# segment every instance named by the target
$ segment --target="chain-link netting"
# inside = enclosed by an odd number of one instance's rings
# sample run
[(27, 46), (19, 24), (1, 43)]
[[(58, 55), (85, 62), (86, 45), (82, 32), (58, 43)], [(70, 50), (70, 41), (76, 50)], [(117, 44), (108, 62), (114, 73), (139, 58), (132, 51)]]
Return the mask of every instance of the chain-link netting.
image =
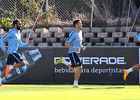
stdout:
[[(46, 10), (46, 0), (39, 18), (37, 22), (36, 27), (49, 26), (55, 26), (60, 25), (58, 26), (65, 25), (72, 25), (72, 21), (77, 18), (79, 18), (83, 20), (85, 26), (90, 26), (91, 16), (92, 4), (92, 0), (48, 0), (48, 10)], [(93, 26), (99, 27), (104, 26), (108, 26), (108, 19), (126, 18), (128, 13), (129, 0), (94, 0), (94, 9)], [(17, 18), (21, 19), (22, 22), (24, 27), (27, 27), (28, 17), (29, 14), (30, 0), (0, 0), (0, 18), (9, 18), (13, 20), (13, 19)], [(38, 14), (42, 4), (43, 0), (32, 0), (31, 10), (30, 15), (31, 15), (30, 22), (30, 27), (32, 26)], [(140, 4), (140, 0), (130, 0), (132, 1), (131, 4), (130, 17), (132, 18), (132, 22), (137, 12), (138, 8)], [(140, 22), (139, 19), (140, 14), (139, 13), (137, 21), (136, 25), (137, 24)], [(119, 21), (118, 20), (118, 24), (114, 24), (117, 25), (119, 25)]]

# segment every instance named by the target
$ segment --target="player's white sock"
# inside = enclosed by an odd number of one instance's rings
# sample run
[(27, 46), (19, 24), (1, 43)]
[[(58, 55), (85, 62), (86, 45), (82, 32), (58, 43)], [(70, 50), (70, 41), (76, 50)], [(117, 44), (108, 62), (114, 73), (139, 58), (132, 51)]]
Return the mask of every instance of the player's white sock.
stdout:
[(67, 62), (63, 57), (62, 62), (62, 63), (66, 65), (67, 66), (71, 63)]
[(128, 74), (133, 71), (132, 68), (130, 68), (126, 70), (127, 74)]
[(0, 76), (0, 81), (1, 83), (2, 79)]
[(77, 86), (78, 85), (78, 81), (74, 80), (74, 84), (72, 85)]
[(11, 70), (15, 67), (11, 66), (7, 69)]

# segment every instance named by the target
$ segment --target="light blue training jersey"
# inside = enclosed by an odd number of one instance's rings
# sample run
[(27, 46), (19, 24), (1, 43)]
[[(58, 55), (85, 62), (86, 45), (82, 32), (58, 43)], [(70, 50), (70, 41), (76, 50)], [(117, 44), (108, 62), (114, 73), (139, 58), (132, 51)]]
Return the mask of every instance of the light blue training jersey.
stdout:
[(21, 36), (19, 32), (17, 31), (19, 30), (17, 30), (14, 28), (6, 34), (1, 38), (1, 48), (4, 52), (6, 50), (4, 42), (6, 42), (4, 41), (8, 39), (8, 54), (17, 53), (18, 47), (25, 47), (31, 45), (28, 43), (22, 43), (21, 40)]
[(79, 47), (80, 48), (79, 51), (74, 50), (69, 48), (69, 49), (68, 53), (72, 53), (75, 52), (80, 53), (82, 42), (82, 33), (81, 29), (80, 32), (78, 32), (75, 30), (73, 30), (70, 34), (66, 41), (67, 42), (72, 46), (75, 47)]

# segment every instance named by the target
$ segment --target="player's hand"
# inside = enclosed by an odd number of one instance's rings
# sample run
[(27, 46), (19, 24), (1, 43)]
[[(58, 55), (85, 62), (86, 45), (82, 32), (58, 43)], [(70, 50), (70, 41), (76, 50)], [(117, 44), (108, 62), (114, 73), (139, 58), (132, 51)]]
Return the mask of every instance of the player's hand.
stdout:
[(78, 47), (74, 47), (74, 50), (79, 51), (80, 48)]
[(83, 46), (81, 47), (84, 52), (86, 49), (86, 48), (87, 47)]
[(8, 51), (6, 49), (4, 52), (4, 55), (8, 56), (6, 55), (8, 55)]
[(33, 40), (29, 40), (28, 43), (31, 44), (35, 42)]

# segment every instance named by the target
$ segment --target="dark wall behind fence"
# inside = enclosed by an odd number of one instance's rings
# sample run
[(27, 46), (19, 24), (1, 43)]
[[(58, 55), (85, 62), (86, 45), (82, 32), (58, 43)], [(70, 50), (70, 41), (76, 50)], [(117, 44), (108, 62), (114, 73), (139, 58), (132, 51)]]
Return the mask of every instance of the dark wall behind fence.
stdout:
[[(139, 48), (135, 47), (136, 48), (127, 47), (129, 48), (119, 47), (120, 48), (112, 47), (87, 47), (87, 50), (83, 52), (83, 50), (80, 55), (80, 56), (83, 66), (83, 68), (81, 76), (79, 82), (81, 84), (139, 84), (139, 71), (134, 72), (130, 74), (127, 78), (126, 82), (123, 81), (123, 70), (132, 66), (139, 63)], [(25, 83), (32, 84), (61, 84), (59, 83), (66, 84), (73, 84), (74, 74), (69, 68), (62, 64), (56, 65), (53, 64), (62, 56), (68, 61), (69, 61), (68, 52), (67, 54), (68, 49), (64, 47), (28, 47), (26, 48), (19, 48), (19, 52), (23, 58), (26, 62), (26, 66), (12, 70), (2, 81), (4, 83), (18, 83), (27, 84)], [(6, 56), (4, 56), (2, 51), (0, 49), (0, 61), (1, 59), (0, 68), (0, 75), (2, 71), (5, 68)]]

